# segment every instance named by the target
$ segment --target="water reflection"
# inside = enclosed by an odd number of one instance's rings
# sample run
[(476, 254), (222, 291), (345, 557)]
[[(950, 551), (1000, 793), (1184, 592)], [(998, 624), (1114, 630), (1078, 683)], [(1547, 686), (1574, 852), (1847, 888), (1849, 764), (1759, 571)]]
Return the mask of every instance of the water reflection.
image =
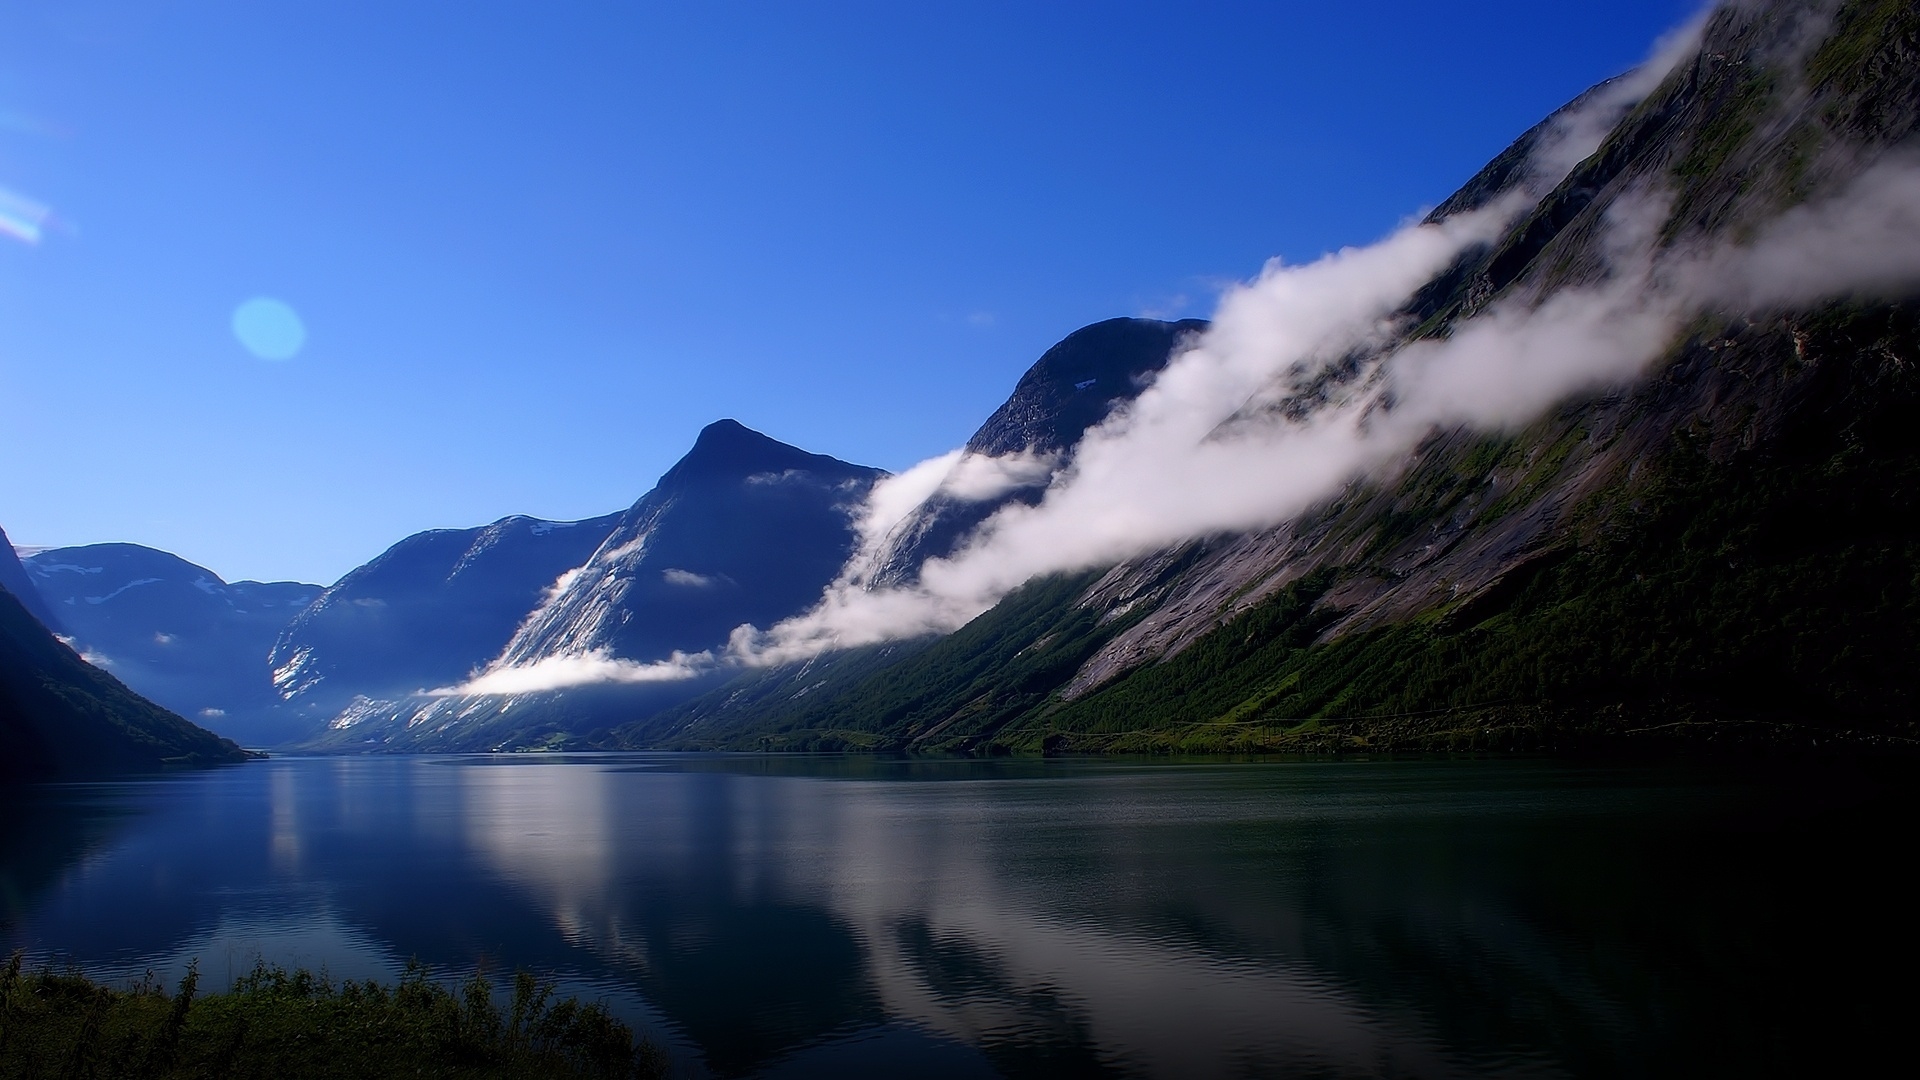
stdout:
[[(117, 978), (153, 969), (172, 979), (193, 958), (216, 981), (263, 959), (326, 968), (337, 976), (393, 978), (411, 956), (452, 977), (480, 966), (545, 970), (666, 1037), (682, 1064), (720, 1075), (807, 1076), (913, 1071), (928, 1076), (1550, 1075), (1783, 1066), (1781, 1014), (1805, 1009), (1807, 965), (1825, 962), (1826, 1018), (1840, 1032), (1873, 1014), (1868, 992), (1840, 981), (1849, 935), (1876, 935), (1884, 955), (1910, 955), (1913, 935), (1877, 904), (1880, 872), (1832, 841), (1905, 827), (1886, 805), (1780, 796), (1778, 784), (1678, 773), (1499, 762), (1152, 766), (1107, 762), (910, 762), (636, 756), (632, 757), (288, 760), (163, 780), (49, 787), (19, 797), (0, 832), (0, 927), (9, 943)], [(1861, 922), (1806, 933), (1807, 915), (1843, 901)]]

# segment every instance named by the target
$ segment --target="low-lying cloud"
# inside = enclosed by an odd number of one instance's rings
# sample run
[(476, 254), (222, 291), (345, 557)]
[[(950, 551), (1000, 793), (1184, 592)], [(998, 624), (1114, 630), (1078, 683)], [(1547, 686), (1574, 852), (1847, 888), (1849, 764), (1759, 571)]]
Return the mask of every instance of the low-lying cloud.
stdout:
[(1359, 479), (1394, 465), (1434, 432), (1445, 429), (1509, 430), (1525, 426), (1569, 396), (1630, 383), (1672, 347), (1688, 319), (1707, 310), (1761, 311), (1848, 295), (1894, 295), (1920, 284), (1920, 160), (1900, 156), (1879, 163), (1834, 198), (1784, 214), (1749, 243), (1694, 252), (1658, 250), (1653, 233), (1666, 216), (1666, 200), (1648, 191), (1620, 199), (1606, 221), (1609, 271), (1597, 284), (1504, 301), (1457, 325), (1447, 337), (1407, 343), (1373, 360), (1370, 374), (1343, 382), (1322, 406), (1301, 413), (1275, 407), (1335, 360), (1392, 332), (1385, 318), (1411, 295), (1428, 253), (1458, 252), (1477, 230), (1472, 222), (1414, 226), (1369, 249), (1339, 253), (1306, 266), (1274, 268), (1224, 299), (1214, 326), (1125, 409), (1089, 433), (1037, 505), (1008, 505), (996, 513), (953, 556), (928, 560), (911, 587), (869, 589), (852, 580), (833, 589), (813, 611), (767, 630), (736, 630), (727, 653), (736, 664), (767, 665), (802, 659), (825, 649), (953, 630), (1032, 577), (1103, 566), (1207, 536), (1271, 527), (1297, 516)]
[(642, 663), (615, 657), (602, 648), (581, 654), (547, 657), (530, 664), (498, 667), (478, 674), (460, 685), (427, 691), (424, 696), (441, 697), (532, 694), (590, 685), (659, 683), (685, 680), (710, 670), (716, 665), (711, 653), (686, 654), (678, 651), (665, 660)]

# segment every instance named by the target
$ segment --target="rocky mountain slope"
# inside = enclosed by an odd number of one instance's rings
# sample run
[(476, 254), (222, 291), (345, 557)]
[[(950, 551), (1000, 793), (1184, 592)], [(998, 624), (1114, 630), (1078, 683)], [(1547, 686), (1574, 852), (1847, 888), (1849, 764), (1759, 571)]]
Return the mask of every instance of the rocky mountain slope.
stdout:
[[(1722, 292), (1683, 321), (1643, 378), (1600, 384), (1526, 423), (1493, 430), (1442, 426), (1398, 461), (1276, 527), (1201, 539), (1105, 568), (1033, 581), (960, 631), (931, 644), (869, 648), (761, 673), (611, 735), (604, 744), (788, 748), (875, 747), (949, 750), (1529, 746), (1672, 740), (1913, 745), (1920, 732), (1913, 659), (1920, 654), (1920, 443), (1905, 420), (1920, 392), (1920, 308), (1911, 285), (1851, 297)], [(1558, 299), (1634, 279), (1619, 269), (1620, 221), (1637, 223), (1665, 266), (1716, 266), (1704, 254), (1751, 241), (1802, 208), (1826, 205), (1915, 148), (1920, 119), (1920, 11), (1904, 2), (1780, 0), (1723, 6), (1689, 54), (1577, 165), (1491, 243), (1474, 246), (1412, 298), (1393, 337), (1264, 407), (1304, 417), (1380, 374), (1379, 358), (1418, 342), (1449, 342), (1504, 303), (1538, 310)], [(1440, 208), (1436, 217), (1493, 201), (1523, 185), (1537, 129)], [(1804, 261), (1844, 264), (1867, 253), (1815, 250)]]
[(86, 663), (34, 618), (10, 591), (0, 587), (0, 781), (160, 768), (167, 765), (200, 765), (245, 760), (246, 754), (235, 744), (198, 727), (136, 695), (114, 677)]
[(141, 694), (181, 714), (256, 746), (276, 741), (273, 714), (279, 702), (264, 660), (281, 628), (320, 593), (320, 586), (291, 582), (226, 582), (213, 572), (171, 554), (133, 544), (113, 543), (43, 550), (24, 560), (27, 573), (78, 650)]
[[(590, 730), (615, 718), (651, 711), (713, 684), (713, 678), (652, 679), (650, 665), (673, 664), (675, 655), (719, 648), (741, 623), (769, 624), (810, 606), (849, 558), (856, 540), (852, 513), (883, 472), (788, 446), (728, 419), (705, 427), (688, 453), (647, 494), (614, 520), (597, 548), (559, 577), (522, 615), (510, 639), (490, 652), (486, 669), (448, 673), (445, 695), (364, 699), (342, 711), (314, 746), (349, 749), (467, 749), (538, 743), (550, 735)], [(464, 693), (457, 685), (470, 674), (479, 676)]]

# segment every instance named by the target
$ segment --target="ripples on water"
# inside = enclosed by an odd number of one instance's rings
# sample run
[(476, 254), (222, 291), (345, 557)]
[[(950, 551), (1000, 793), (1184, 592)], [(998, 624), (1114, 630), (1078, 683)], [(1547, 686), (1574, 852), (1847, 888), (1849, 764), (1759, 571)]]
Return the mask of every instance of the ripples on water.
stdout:
[(611, 755), (571, 757), (291, 759), (149, 780), (48, 786), (0, 800), (0, 938), (114, 980), (153, 970), (175, 980), (192, 959), (217, 984), (264, 960), (326, 969), (337, 978), (395, 978), (410, 957), (447, 976), (529, 967), (608, 1004), (670, 1046), (683, 1069), (723, 1076), (1415, 1076), (1790, 1073), (1883, 1047), (1914, 997), (1874, 976), (1909, 972), (1914, 942), (1902, 881), (1914, 821), (1905, 778), (1842, 770), (1584, 768), (1538, 762), (1160, 763)]

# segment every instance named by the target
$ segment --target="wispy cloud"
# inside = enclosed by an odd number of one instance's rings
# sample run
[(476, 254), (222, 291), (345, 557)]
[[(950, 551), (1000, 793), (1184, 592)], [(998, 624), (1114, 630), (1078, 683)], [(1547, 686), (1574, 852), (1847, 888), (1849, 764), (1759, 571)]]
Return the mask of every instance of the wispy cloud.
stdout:
[[(1258, 280), (1225, 295), (1211, 327), (1126, 408), (1089, 432), (1037, 505), (1011, 504), (990, 517), (951, 557), (928, 560), (911, 586), (870, 590), (856, 577), (831, 590), (814, 610), (773, 627), (736, 630), (728, 654), (743, 664), (779, 664), (831, 648), (952, 630), (1034, 576), (1103, 566), (1203, 537), (1271, 527), (1298, 515), (1360, 478), (1392, 467), (1432, 432), (1451, 427), (1497, 430), (1521, 427), (1568, 396), (1636, 379), (1673, 344), (1686, 318), (1705, 310), (1750, 310), (1811, 303), (1849, 293), (1893, 293), (1920, 284), (1920, 159), (1888, 158), (1831, 199), (1789, 212), (1746, 244), (1660, 251), (1655, 240), (1668, 208), (1659, 191), (1643, 191), (1618, 199), (1603, 225), (1608, 272), (1592, 286), (1508, 299), (1457, 325), (1445, 339), (1419, 341), (1377, 354), (1369, 376), (1342, 382), (1322, 406), (1306, 410), (1275, 408), (1334, 361), (1368, 352), (1398, 332), (1390, 317), (1438, 268), (1514, 219), (1514, 203), (1402, 230), (1372, 247), (1341, 252), (1304, 266), (1270, 265)], [(1698, 21), (1658, 51), (1647, 75), (1619, 81), (1587, 105), (1615, 118), (1631, 103), (1618, 86), (1643, 94), (1698, 41)], [(1592, 150), (1605, 130), (1575, 110), (1543, 144), (1548, 162), (1571, 168), (1570, 145)]]

